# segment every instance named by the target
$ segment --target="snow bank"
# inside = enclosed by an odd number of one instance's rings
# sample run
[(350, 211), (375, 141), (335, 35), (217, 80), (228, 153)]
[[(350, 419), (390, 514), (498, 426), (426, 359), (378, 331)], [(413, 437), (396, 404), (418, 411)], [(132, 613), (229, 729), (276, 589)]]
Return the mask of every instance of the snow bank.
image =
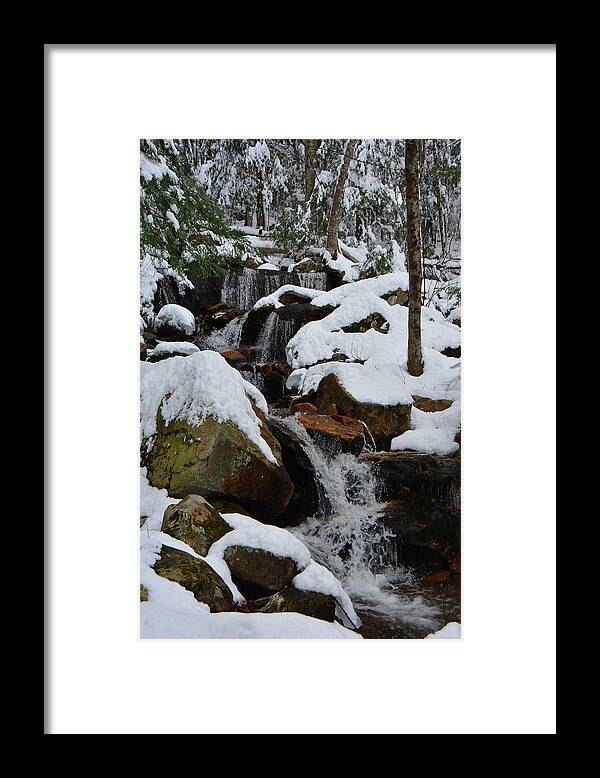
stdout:
[[(307, 322), (289, 342), (286, 349), (288, 362), (293, 368), (306, 367), (332, 358), (338, 354), (345, 354), (350, 360), (368, 362), (373, 366), (406, 364), (407, 353), (408, 308), (399, 305), (392, 306), (377, 296), (370, 294), (352, 296), (343, 300), (337, 309), (321, 320)], [(423, 307), (421, 312), (423, 348), (440, 351), (461, 346), (461, 329), (450, 323), (436, 309)], [(366, 319), (377, 313), (389, 324), (387, 333), (371, 329), (363, 333), (343, 332), (344, 328)], [(314, 299), (312, 304), (319, 305), (324, 295)]]
[(455, 400), (450, 408), (443, 411), (431, 412), (425, 412), (413, 407), (411, 415), (411, 429), (392, 440), (390, 447), (392, 451), (409, 450), (441, 456), (453, 454), (459, 449), (459, 444), (454, 441), (461, 424), (461, 401)]
[(265, 262), (257, 268), (258, 270), (265, 271), (278, 271), (281, 269), (276, 265), (274, 264), (269, 262)]
[(461, 624), (457, 622), (450, 622), (440, 629), (425, 636), (425, 639), (431, 638), (436, 639), (461, 639)]
[(196, 328), (195, 317), (189, 310), (182, 306), (175, 304), (167, 304), (161, 308), (156, 316), (155, 323), (155, 327), (169, 326), (189, 335), (193, 334)]
[(265, 399), (258, 390), (242, 378), (239, 372), (228, 365), (220, 354), (210, 351), (199, 351), (187, 357), (177, 356), (154, 363), (141, 362), (141, 434), (144, 445), (151, 447), (156, 430), (156, 418), (159, 411), (166, 424), (178, 418), (198, 426), (207, 416), (222, 422), (230, 422), (237, 426), (259, 449), (270, 463), (278, 464), (272, 451), (260, 434), (261, 422), (254, 412), (249, 397), (255, 401), (260, 410), (266, 413), (267, 405)]

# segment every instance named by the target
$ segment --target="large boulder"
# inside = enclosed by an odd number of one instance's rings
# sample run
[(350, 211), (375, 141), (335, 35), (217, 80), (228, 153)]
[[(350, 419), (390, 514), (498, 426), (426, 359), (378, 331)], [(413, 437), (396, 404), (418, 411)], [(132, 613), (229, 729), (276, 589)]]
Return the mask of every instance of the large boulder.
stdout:
[(180, 585), (192, 593), (197, 600), (208, 605), (212, 612), (234, 611), (235, 607), (230, 589), (216, 572), (205, 562), (183, 551), (163, 545), (161, 551), (161, 556), (154, 566), (154, 571), (161, 576)]
[(212, 417), (207, 417), (197, 425), (178, 419), (166, 424), (158, 413), (157, 420), (157, 434), (152, 447), (144, 458), (150, 484), (158, 488), (165, 488), (172, 497), (183, 497), (189, 494), (198, 494), (208, 498), (215, 496), (259, 510), (268, 518), (274, 518), (282, 513), (293, 492), (293, 484), (282, 463), (280, 445), (263, 423), (261, 437), (266, 441), (278, 463), (269, 462), (255, 444), (233, 423), (219, 421)]
[(202, 556), (206, 556), (211, 545), (232, 530), (217, 510), (213, 507), (200, 495), (190, 494), (183, 498), (179, 503), (170, 505), (166, 509), (163, 517), (162, 531), (174, 538), (181, 540)]
[(329, 406), (335, 405), (339, 414), (363, 421), (367, 426), (379, 449), (388, 449), (393, 438), (407, 431), (410, 427), (411, 404), (384, 405), (357, 401), (342, 384), (334, 373), (330, 373), (321, 380), (317, 389), (314, 402), (323, 414)]
[(253, 611), (267, 613), (275, 613), (294, 612), (331, 622), (333, 622), (335, 617), (336, 600), (333, 596), (324, 594), (318, 592), (304, 591), (297, 589), (292, 585), (267, 598), (256, 600), (253, 604)]
[(257, 586), (270, 591), (278, 591), (287, 587), (299, 572), (295, 561), (288, 557), (278, 556), (263, 549), (236, 545), (232, 545), (225, 549), (224, 558), (230, 570), (234, 580)]
[(266, 414), (268, 410), (264, 397), (218, 354), (212, 351), (199, 351), (184, 359), (176, 358), (152, 364), (141, 362), (141, 408), (142, 464), (146, 466), (148, 479), (153, 487), (166, 489), (170, 496), (182, 498), (189, 494), (221, 498), (259, 512), (268, 520), (279, 515), (285, 507), (293, 491), (293, 485), (282, 463), (280, 446), (267, 427)]

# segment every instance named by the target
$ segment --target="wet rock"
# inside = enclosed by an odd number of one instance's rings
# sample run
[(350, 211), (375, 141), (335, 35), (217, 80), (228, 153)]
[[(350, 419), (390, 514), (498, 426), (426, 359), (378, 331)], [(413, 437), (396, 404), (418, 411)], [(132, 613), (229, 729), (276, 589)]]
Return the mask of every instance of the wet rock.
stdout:
[(277, 613), (292, 612), (297, 613), (331, 622), (334, 622), (336, 602), (334, 597), (317, 592), (303, 591), (291, 586), (278, 592), (267, 599), (256, 600), (253, 604), (253, 611), (265, 613)]
[(140, 342), (140, 359), (141, 361), (145, 361), (147, 357), (148, 348), (146, 343), (144, 342)]
[(293, 483), (293, 493), (286, 507), (276, 522), (281, 526), (296, 525), (304, 519), (317, 513), (324, 495), (313, 466), (303, 447), (301, 439), (278, 419), (270, 416), (268, 420), (269, 429), (281, 446), (282, 458), (283, 463)]
[(460, 346), (456, 348), (449, 347), (445, 348), (441, 353), (448, 357), (461, 358), (461, 348)]
[(222, 302), (212, 305), (208, 310), (207, 319), (208, 326), (217, 329), (223, 328), (227, 324), (243, 315), (243, 311)]
[(207, 417), (196, 426), (182, 420), (175, 420), (166, 425), (159, 411), (157, 415), (157, 433), (152, 448), (143, 454), (143, 464), (147, 466), (148, 480), (152, 486), (166, 489), (171, 496), (184, 497), (189, 494), (198, 494), (208, 498), (215, 496), (236, 502), (258, 511), (269, 521), (282, 513), (293, 492), (293, 485), (286, 470), (282, 465), (280, 445), (269, 431), (262, 414), (257, 414), (263, 422), (261, 434), (273, 452), (278, 465), (268, 461), (260, 450), (236, 425)]
[(311, 403), (307, 402), (302, 402), (298, 401), (290, 404), (290, 409), (295, 413), (303, 413), (316, 414), (318, 411), (317, 407)]
[(247, 349), (232, 349), (224, 352), (220, 352), (222, 357), (228, 362), (228, 364), (237, 369), (241, 370), (244, 365), (247, 364), (249, 356)]
[(460, 550), (460, 522), (451, 508), (430, 495), (418, 493), (404, 487), (395, 499), (388, 502), (382, 512), (382, 521), (397, 537), (399, 563), (415, 568), (421, 577), (448, 570), (450, 565)]
[(254, 585), (270, 591), (279, 591), (289, 585), (298, 572), (296, 564), (291, 558), (277, 556), (263, 549), (240, 546), (229, 546), (224, 553), (224, 558), (230, 570), (234, 580)]
[(161, 551), (161, 556), (154, 566), (154, 571), (161, 576), (180, 585), (192, 593), (197, 600), (209, 606), (211, 612), (223, 612), (234, 611), (235, 607), (231, 593), (228, 587), (218, 574), (203, 560), (196, 558), (185, 552), (163, 545)]
[(364, 425), (356, 419), (340, 415), (333, 416), (325, 415), (303, 414), (298, 417), (298, 421), (302, 424), (312, 438), (316, 440), (329, 451), (336, 451), (358, 455), (362, 450), (365, 444), (364, 431)]
[(340, 414), (362, 421), (366, 424), (379, 450), (388, 449), (393, 438), (407, 431), (410, 426), (411, 405), (403, 405), (387, 406), (360, 402), (353, 398), (341, 384), (335, 374), (329, 374), (322, 379), (317, 390), (314, 402), (322, 413), (330, 405), (334, 404)]
[(454, 489), (458, 491), (460, 487), (461, 466), (460, 460), (454, 456), (450, 457), (444, 457), (399, 451), (391, 452), (363, 453), (359, 456), (361, 460), (375, 463), (387, 497), (393, 497), (402, 487), (407, 487), (415, 491), (423, 491), (431, 493), (435, 496), (442, 496)]
[(189, 494), (178, 503), (170, 505), (166, 508), (163, 518), (162, 527), (163, 532), (185, 543), (202, 556), (206, 556), (212, 544), (229, 532), (231, 528), (216, 509), (212, 506), (200, 495)]

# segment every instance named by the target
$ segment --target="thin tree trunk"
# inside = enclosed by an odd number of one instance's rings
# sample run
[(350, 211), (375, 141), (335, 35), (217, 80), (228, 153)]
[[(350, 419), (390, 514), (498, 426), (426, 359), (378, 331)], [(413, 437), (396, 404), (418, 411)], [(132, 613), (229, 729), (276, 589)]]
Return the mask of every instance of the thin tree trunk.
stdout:
[(322, 141), (313, 139), (308, 139), (304, 141), (305, 154), (304, 152), (305, 170), (305, 203), (308, 203), (314, 189), (315, 181), (316, 177), (315, 158)]
[(349, 170), (352, 155), (357, 141), (355, 140), (348, 140), (345, 148), (344, 155), (333, 199), (329, 220), (327, 234), (327, 241), (326, 248), (334, 259), (337, 255), (338, 247), (338, 231), (342, 213), (342, 203), (344, 190)]
[(421, 334), (421, 296), (422, 268), (420, 228), (419, 162), (422, 142), (418, 140), (406, 140), (405, 161), (407, 216), (407, 252), (409, 281), (408, 344), (408, 372), (414, 376), (420, 376), (423, 372), (423, 364)]

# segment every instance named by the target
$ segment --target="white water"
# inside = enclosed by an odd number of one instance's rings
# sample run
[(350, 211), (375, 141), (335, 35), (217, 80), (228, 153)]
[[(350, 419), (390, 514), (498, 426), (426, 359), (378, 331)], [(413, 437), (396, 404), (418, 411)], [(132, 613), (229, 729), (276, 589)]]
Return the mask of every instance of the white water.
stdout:
[(422, 596), (411, 591), (414, 580), (410, 570), (398, 564), (394, 536), (383, 524), (379, 516), (382, 506), (378, 498), (379, 489), (373, 466), (348, 453), (329, 456), (315, 445), (303, 426), (292, 416), (281, 421), (299, 437), (323, 488), (324, 496), (317, 516), (309, 518), (299, 526), (291, 529), (310, 549), (313, 557), (330, 569), (341, 581), (359, 612), (369, 612), (405, 624), (426, 630), (438, 628), (440, 613), (438, 607), (427, 603)]
[(263, 326), (258, 343), (259, 351), (257, 355), (257, 361), (261, 363), (286, 362), (286, 346), (290, 339), (295, 335), (299, 325), (293, 320), (283, 320), (273, 311), (267, 318)]
[(248, 315), (247, 313), (242, 316), (233, 320), (220, 329), (215, 329), (203, 338), (199, 346), (203, 350), (212, 350), (221, 352), (237, 348), (240, 342), (243, 325)]
[(263, 297), (273, 293), (283, 285), (290, 284), (307, 288), (322, 290), (326, 290), (327, 278), (325, 273), (271, 272), (245, 268), (241, 270), (230, 271), (224, 279), (221, 294), (221, 300), (235, 308), (246, 311), (252, 308), (257, 301)]

